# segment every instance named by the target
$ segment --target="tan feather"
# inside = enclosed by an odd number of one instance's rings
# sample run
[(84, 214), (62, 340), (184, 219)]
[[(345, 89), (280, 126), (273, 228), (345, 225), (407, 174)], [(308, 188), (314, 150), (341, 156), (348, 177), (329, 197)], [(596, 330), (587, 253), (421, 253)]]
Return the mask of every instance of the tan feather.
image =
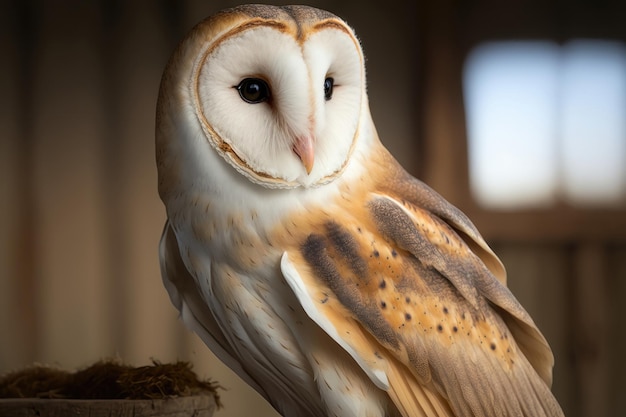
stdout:
[[(437, 193), (429, 187), (406, 173), (383, 147), (373, 154), (379, 155), (373, 162), (385, 169), (380, 171), (385, 173), (386, 177), (381, 182), (385, 191), (398, 201), (405, 201), (404, 208), (415, 216), (420, 207), (426, 210), (434, 216), (442, 220), (448, 227), (452, 227), (456, 233), (466, 244), (471, 253), (479, 258), (480, 262), (506, 287), (506, 272), (501, 262), (486, 243), (470, 220), (459, 210), (450, 204)], [(485, 277), (483, 284), (488, 291), (487, 298), (501, 309), (502, 317), (528, 359), (539, 374), (550, 387), (552, 383), (552, 369), (554, 365), (554, 358), (547, 342), (536, 326), (531, 318), (506, 288), (496, 285), (494, 281), (489, 279), (489, 274), (479, 274), (478, 277)]]
[(394, 404), (399, 408), (404, 417), (417, 416), (435, 417), (440, 416), (455, 416), (446, 401), (437, 393), (418, 383), (416, 379), (409, 373), (407, 373), (404, 366), (396, 361), (388, 369), (390, 380), (390, 384), (389, 395)]
[[(506, 415), (558, 416), (563, 414), (549, 389), (553, 358), (547, 343), (527, 313), (493, 271), (504, 277), (504, 269), (469, 220), (430, 189), (415, 180), (401, 187), (393, 184), (378, 187), (374, 170), (361, 189), (350, 188), (351, 197), (341, 198), (331, 210), (319, 210), (317, 221), (296, 222), (292, 236), (300, 236), (300, 244), (288, 251), (290, 261), (297, 273), (284, 274), (292, 287), (300, 285), (299, 300), (308, 299), (309, 306), (305, 308), (310, 317), (324, 328), (333, 327), (337, 332), (332, 337), (349, 352), (368, 374), (384, 372), (389, 383), (388, 394), (403, 416), (424, 415), (428, 416), (463, 415), (473, 416)], [(394, 198), (403, 189), (423, 194)], [(394, 172), (397, 168), (388, 162), (385, 172)], [(353, 201), (365, 201), (360, 207)]]

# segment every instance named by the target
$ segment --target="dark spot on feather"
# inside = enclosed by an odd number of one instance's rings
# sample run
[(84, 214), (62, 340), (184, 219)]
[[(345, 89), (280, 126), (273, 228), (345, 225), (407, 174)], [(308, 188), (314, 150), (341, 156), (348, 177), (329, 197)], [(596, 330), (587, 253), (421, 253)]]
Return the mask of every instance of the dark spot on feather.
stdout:
[(395, 257), (393, 258), (397, 257), (397, 253), (395, 249), (392, 249), (391, 253), (392, 257)]
[[(448, 215), (453, 219), (459, 219), (465, 224), (465, 217), (456, 209), (446, 206), (446, 210), (453, 210), (442, 217), (426, 213), (424, 217), (433, 222), (433, 227), (423, 227), (425, 221), (421, 221), (422, 227), (416, 225), (413, 218), (401, 207), (395, 202), (390, 199), (380, 197), (372, 200), (367, 204), (377, 227), (384, 236), (394, 242), (396, 246), (411, 253), (415, 258), (412, 263), (421, 263), (421, 270), (433, 269), (437, 274), (430, 273), (437, 285), (445, 288), (451, 296), (466, 300), (476, 308), (478, 301), (478, 293), (475, 284), (476, 277), (484, 277), (487, 270), (481, 263), (465, 257), (448, 257), (442, 250), (441, 246), (432, 241), (429, 234), (442, 232), (452, 237), (456, 236), (455, 230), (446, 220)], [(431, 283), (420, 274), (421, 279), (432, 289)], [(442, 263), (442, 257), (447, 260)]]
[(496, 346), (495, 343), (491, 343), (490, 346), (491, 350), (495, 350), (494, 351), (496, 350)]
[(444, 314), (448, 314), (449, 312), (448, 308), (444, 306), (443, 309)]
[(378, 359), (383, 359), (383, 356), (377, 351), (375, 351), (374, 354)]
[(373, 253), (374, 257), (378, 258), (379, 256), (380, 255), (378, 250), (374, 250)]
[(381, 289), (387, 288), (386, 287), (386, 282), (384, 279), (380, 282), (379, 287)]
[(412, 317), (411, 314), (407, 313), (405, 313), (405, 319), (408, 321), (410, 321)]
[(440, 332), (444, 331), (443, 330), (443, 328), (441, 324), (437, 325), (437, 330)]
[(387, 306), (386, 302), (385, 301), (381, 301), (380, 306), (381, 304), (381, 308), (385, 309)]
[(458, 328), (457, 326), (453, 326), (452, 330), (453, 330), (454, 333), (458, 332)]
[(329, 297), (327, 296), (321, 300), (320, 299), (320, 303), (325, 304), (327, 302), (328, 302)]
[(410, 297), (409, 296), (405, 297), (405, 299), (406, 303), (410, 303), (411, 301)]

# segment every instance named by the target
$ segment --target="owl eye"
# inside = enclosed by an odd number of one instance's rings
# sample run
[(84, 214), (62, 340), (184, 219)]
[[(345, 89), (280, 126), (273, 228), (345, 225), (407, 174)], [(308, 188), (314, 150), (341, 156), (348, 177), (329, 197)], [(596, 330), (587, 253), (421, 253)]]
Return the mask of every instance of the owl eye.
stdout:
[(332, 98), (334, 82), (334, 78), (329, 77), (325, 79), (324, 84), (324, 92), (325, 100), (327, 101), (331, 99)]
[(264, 80), (256, 78), (247, 78), (238, 83), (237, 89), (241, 98), (248, 103), (255, 104), (260, 103), (269, 99), (270, 97), (270, 92), (268, 84)]

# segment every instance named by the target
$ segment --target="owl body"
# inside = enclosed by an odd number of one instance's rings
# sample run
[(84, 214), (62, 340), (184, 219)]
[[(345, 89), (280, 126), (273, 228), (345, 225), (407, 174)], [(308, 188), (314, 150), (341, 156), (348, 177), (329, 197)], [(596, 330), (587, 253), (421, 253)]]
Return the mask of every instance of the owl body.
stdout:
[[(284, 416), (326, 416), (333, 408), (338, 416), (371, 416), (388, 415), (386, 400), (372, 382), (362, 378), (362, 372), (346, 353), (332, 359), (341, 362), (339, 368), (326, 366), (335, 344), (306, 315), (292, 291), (282, 277), (279, 265), (286, 243), (293, 237), (299, 239), (318, 224), (319, 219), (308, 218), (318, 209), (324, 211), (326, 221), (338, 213), (339, 206), (318, 203), (333, 201), (344, 192), (341, 179), (320, 187), (290, 189), (288, 193), (281, 189), (263, 190), (248, 181), (240, 181), (241, 175), (224, 161), (208, 152), (191, 157), (210, 162), (213, 174), (219, 177), (218, 185), (208, 185), (204, 191), (198, 187), (194, 193), (179, 193), (170, 203), (174, 214), (169, 217), (162, 245), (162, 259), (167, 259), (166, 251), (168, 238), (177, 247), (170, 252), (178, 253), (193, 283), (176, 283), (184, 272), (167, 273), (165, 283), (185, 322), (199, 334), (216, 355), (262, 395)], [(177, 297), (187, 285), (193, 285), (201, 298), (193, 308), (185, 305), (190, 302)], [(361, 164), (349, 164), (344, 171), (345, 179), (367, 175)], [(193, 310), (202, 310), (214, 327), (207, 332), (201, 319), (194, 316)], [(367, 142), (363, 141), (354, 154), (367, 153)], [(286, 219), (295, 214), (299, 221), (291, 222)], [(320, 389), (331, 393), (323, 399)], [(355, 397), (345, 388), (351, 384)], [(169, 268), (164, 260), (164, 269)]]
[(168, 218), (159, 249), (164, 284), (184, 321), (214, 353), (285, 416), (400, 416), (563, 415), (550, 390), (553, 356), (544, 338), (508, 289), (502, 265), (467, 218), (427, 186), (407, 174), (380, 143), (368, 108), (363, 54), (356, 36), (342, 20), (327, 12), (303, 6), (280, 7), (252, 5), (221, 12), (198, 25), (177, 48), (164, 73), (158, 102), (156, 143), (160, 195), (165, 204)]

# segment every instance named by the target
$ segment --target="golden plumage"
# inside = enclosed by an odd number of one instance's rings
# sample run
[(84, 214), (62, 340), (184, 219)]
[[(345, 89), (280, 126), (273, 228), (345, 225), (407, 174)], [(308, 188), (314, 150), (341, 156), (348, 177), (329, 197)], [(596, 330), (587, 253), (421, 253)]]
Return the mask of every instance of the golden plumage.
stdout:
[[(183, 319), (223, 361), (286, 416), (561, 416), (560, 408), (550, 391), (553, 361), (551, 349), (527, 313), (507, 288), (504, 268), (467, 217), (424, 184), (408, 175), (379, 142), (367, 105), (362, 52), (350, 27), (332, 14), (302, 6), (245, 6), (218, 14), (197, 26), (176, 51), (164, 75), (159, 99), (157, 123), (157, 162), (159, 169), (159, 191), (169, 213), (160, 248), (164, 284)], [(252, 77), (261, 85), (267, 83), (268, 95), (258, 102), (239, 98), (237, 84)], [(261, 54), (265, 37), (273, 41)]]
[[(327, 321), (335, 327), (339, 338), (346, 342), (368, 366), (388, 375), (391, 397), (404, 415), (531, 415), (559, 415), (560, 409), (549, 390), (551, 384), (553, 359), (549, 346), (529, 316), (505, 286), (504, 269), (466, 217), (423, 184), (409, 177), (382, 148), (373, 152), (372, 171), (358, 183), (361, 187), (349, 190), (352, 198), (338, 199), (336, 206), (314, 224), (292, 226), (299, 236), (286, 238), (279, 244), (286, 249), (289, 262), (294, 265), (314, 306), (311, 314), (318, 322)], [(376, 163), (379, 156), (384, 156), (382, 163)]]

